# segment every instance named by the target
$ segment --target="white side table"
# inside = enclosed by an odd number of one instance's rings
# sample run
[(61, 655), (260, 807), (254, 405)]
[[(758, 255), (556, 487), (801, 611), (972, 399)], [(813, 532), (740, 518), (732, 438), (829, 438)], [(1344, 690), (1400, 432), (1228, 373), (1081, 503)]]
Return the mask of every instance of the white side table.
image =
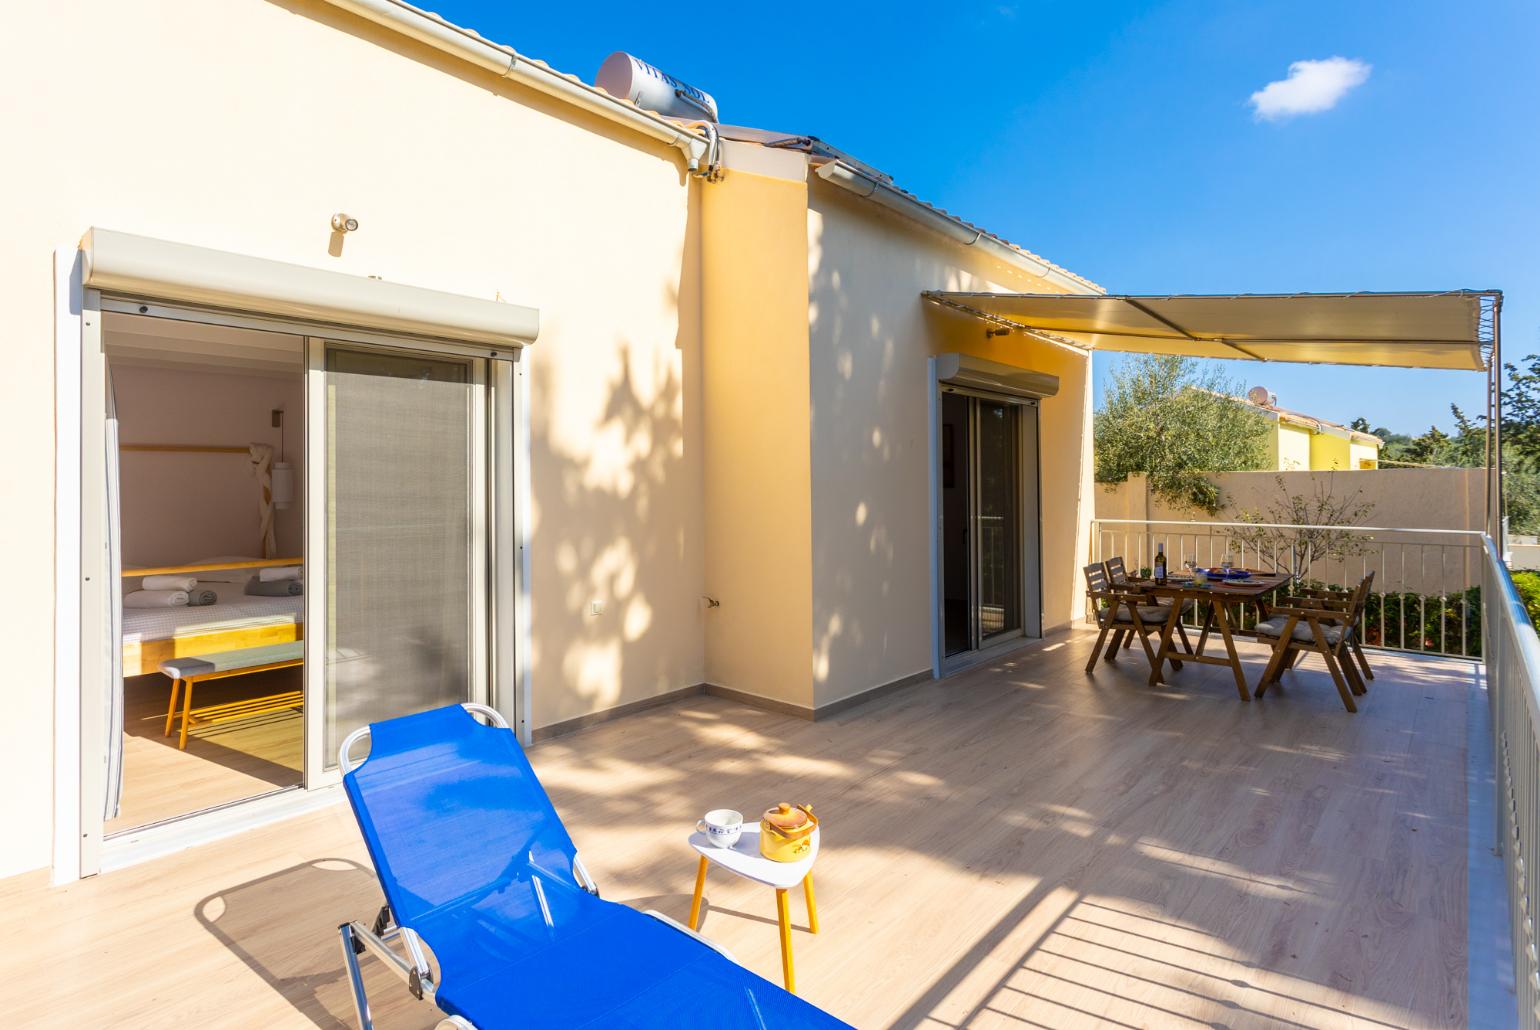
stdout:
[(715, 846), (703, 832), (692, 832), (688, 843), (701, 855), (688, 923), (691, 930), (697, 929), (704, 886), (709, 865), (714, 863), (741, 877), (772, 887), (775, 891), (784, 982), (787, 990), (795, 994), (791, 934), (787, 891), (800, 883), (803, 887), (808, 913), (810, 933), (818, 933), (818, 923), (811, 869), (819, 851), (820, 828), (813, 828), (809, 853), (797, 862), (776, 862), (763, 857), (759, 850), (760, 826), (746, 824), (736, 845), (729, 850)]

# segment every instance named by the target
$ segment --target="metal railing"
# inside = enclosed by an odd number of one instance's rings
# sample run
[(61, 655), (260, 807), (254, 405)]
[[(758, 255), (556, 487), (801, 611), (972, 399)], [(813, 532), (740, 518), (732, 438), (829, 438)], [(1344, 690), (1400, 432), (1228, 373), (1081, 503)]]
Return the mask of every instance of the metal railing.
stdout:
[[(1482, 656), (1482, 559), (1484, 534), (1476, 531), (1399, 529), (1383, 527), (1322, 526), (1235, 522), (1197, 522), (1097, 519), (1091, 525), (1090, 562), (1121, 555), (1130, 571), (1150, 568), (1158, 545), (1163, 546), (1170, 571), (1179, 571), (1189, 562), (1208, 568), (1229, 560), (1239, 567), (1290, 573), (1297, 586), (1353, 587), (1372, 571), (1375, 577), (1362, 624), (1364, 644), (1378, 648), (1476, 658)], [(1245, 605), (1240, 627), (1248, 630), (1256, 621), (1255, 605)]]
[(1534, 903), (1540, 900), (1540, 893), (1531, 890), (1536, 874), (1536, 843), (1540, 838), (1540, 682), (1540, 642), (1509, 572), (1491, 538), (1483, 534), (1482, 578), (1484, 657), (1496, 769), (1496, 850), (1503, 856), (1508, 891), (1510, 931), (1520, 1026), (1540, 1028), (1540, 955), (1537, 950)]

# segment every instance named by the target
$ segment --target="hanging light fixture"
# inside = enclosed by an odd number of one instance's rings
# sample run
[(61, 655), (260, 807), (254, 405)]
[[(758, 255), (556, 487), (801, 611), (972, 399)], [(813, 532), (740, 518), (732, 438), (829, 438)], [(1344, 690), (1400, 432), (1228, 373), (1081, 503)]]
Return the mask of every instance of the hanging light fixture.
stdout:
[(274, 507), (281, 510), (290, 508), (294, 500), (295, 478), (293, 465), (285, 460), (286, 456), (286, 436), (284, 420), (284, 409), (276, 408), (271, 411), (272, 426), (280, 430), (280, 440), (278, 460), (273, 463), (271, 470), (271, 496)]
[(294, 474), (294, 468), (292, 463), (279, 461), (273, 464), (271, 471), (271, 485), (273, 506), (278, 509), (287, 509), (293, 504), (295, 483)]

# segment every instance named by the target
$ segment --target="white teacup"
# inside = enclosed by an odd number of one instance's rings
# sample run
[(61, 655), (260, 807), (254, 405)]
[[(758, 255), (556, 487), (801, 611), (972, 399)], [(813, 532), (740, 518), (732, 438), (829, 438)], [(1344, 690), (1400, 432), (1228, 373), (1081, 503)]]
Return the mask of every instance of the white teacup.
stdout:
[(697, 829), (708, 837), (713, 845), (727, 849), (731, 848), (739, 841), (742, 831), (743, 817), (737, 810), (719, 809), (707, 812), (705, 817), (697, 822)]

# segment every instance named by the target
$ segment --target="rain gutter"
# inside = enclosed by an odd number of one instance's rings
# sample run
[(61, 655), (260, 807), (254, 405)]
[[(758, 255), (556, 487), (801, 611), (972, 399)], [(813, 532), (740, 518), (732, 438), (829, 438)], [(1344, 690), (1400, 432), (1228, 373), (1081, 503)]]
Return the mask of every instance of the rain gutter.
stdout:
[(715, 147), (704, 137), (682, 129), (678, 124), (517, 53), (512, 48), (494, 44), (478, 35), (400, 0), (325, 0), (332, 5), (478, 67), (661, 141), (681, 151), (691, 172), (706, 177), (717, 171), (712, 165)]

